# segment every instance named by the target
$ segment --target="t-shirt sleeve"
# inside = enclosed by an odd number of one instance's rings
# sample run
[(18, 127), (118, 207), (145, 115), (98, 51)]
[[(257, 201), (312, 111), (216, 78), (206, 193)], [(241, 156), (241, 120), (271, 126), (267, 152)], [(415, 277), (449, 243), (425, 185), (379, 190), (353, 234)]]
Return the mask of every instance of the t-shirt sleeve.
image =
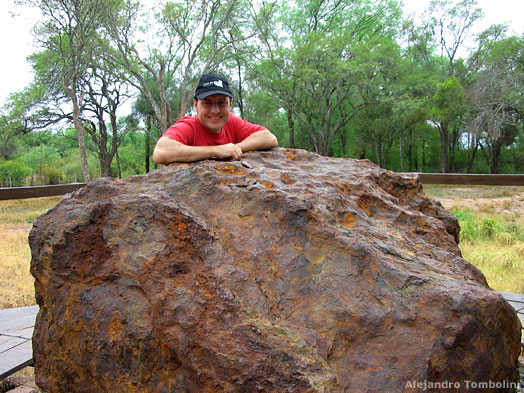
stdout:
[(252, 123), (240, 118), (235, 116), (234, 119), (234, 124), (236, 144), (242, 141), (252, 134), (259, 131), (265, 130), (266, 128), (262, 126)]
[(194, 130), (191, 124), (184, 118), (182, 118), (166, 130), (162, 136), (170, 138), (179, 142), (186, 145), (193, 145), (194, 139)]

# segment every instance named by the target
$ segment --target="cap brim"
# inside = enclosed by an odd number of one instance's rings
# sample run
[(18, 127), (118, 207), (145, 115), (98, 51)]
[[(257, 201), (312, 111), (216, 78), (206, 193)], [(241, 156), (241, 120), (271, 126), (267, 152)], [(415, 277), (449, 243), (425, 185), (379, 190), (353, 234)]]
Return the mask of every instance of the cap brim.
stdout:
[(233, 98), (233, 95), (230, 93), (226, 91), (222, 90), (214, 90), (210, 91), (207, 91), (195, 96), (196, 100), (200, 100), (209, 96), (218, 94), (228, 96), (232, 98)]

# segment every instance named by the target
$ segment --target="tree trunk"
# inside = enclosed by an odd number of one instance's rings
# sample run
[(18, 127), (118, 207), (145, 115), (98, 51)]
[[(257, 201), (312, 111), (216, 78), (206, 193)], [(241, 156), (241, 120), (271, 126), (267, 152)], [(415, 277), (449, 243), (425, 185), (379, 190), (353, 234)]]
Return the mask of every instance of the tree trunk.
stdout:
[(377, 158), (377, 163), (381, 168), (385, 168), (386, 164), (386, 159), (385, 146), (384, 142), (379, 141), (381, 142), (374, 142), (375, 150)]
[(237, 66), (239, 82), (238, 85), (238, 96), (237, 101), (240, 113), (240, 117), (245, 120), (244, 113), (243, 91), (242, 89), (242, 78), (241, 65), (239, 60), (237, 60)]
[(108, 155), (103, 152), (99, 152), (99, 159), (101, 172), (101, 176), (104, 177), (110, 177), (111, 175), (110, 164), (111, 160), (108, 159)]
[(448, 169), (449, 168), (451, 172), (456, 172), (456, 156), (455, 156), (457, 149), (458, 144), (460, 135), (458, 129), (456, 129), (451, 133), (452, 137), (450, 145), (449, 157), (448, 161), (449, 161)]
[(343, 157), (347, 157), (347, 133), (345, 132), (341, 132), (340, 135), (341, 142), (342, 148)]
[(492, 153), (490, 169), (490, 174), (498, 174), (499, 170), (500, 158), (502, 146), (502, 143), (498, 140), (494, 142), (492, 149)]
[(408, 136), (409, 140), (408, 147), (408, 154), (407, 152), (408, 158), (408, 165), (409, 171), (413, 171), (416, 167), (416, 163), (414, 162), (413, 155), (413, 130), (411, 126), (408, 130)]
[(90, 181), (90, 176), (87, 158), (85, 140), (85, 136), (84, 127), (80, 120), (80, 109), (77, 101), (75, 96), (75, 99), (72, 99), (73, 103), (73, 121), (77, 135), (80, 155), (81, 164), (83, 179), (86, 183)]
[(400, 166), (400, 171), (403, 172), (404, 172), (404, 168), (403, 149), (403, 133), (404, 132), (400, 131), (399, 144)]
[(439, 127), (440, 135), (440, 167), (441, 173), (449, 173), (449, 160), (448, 156), (449, 148), (449, 140), (448, 125), (445, 123), (441, 123)]
[(477, 138), (474, 138), (475, 142), (471, 156), (470, 156), (468, 165), (467, 169), (467, 173), (471, 173), (472, 168), (474, 164), (475, 157), (479, 147), (479, 142)]
[(116, 158), (117, 170), (118, 179), (122, 179), (121, 167), (120, 162), (118, 150), (118, 148), (115, 153)]
[(146, 173), (149, 173), (150, 169), (150, 154), (151, 156), (150, 147), (150, 141), (151, 135), (150, 137), (151, 127), (151, 116), (148, 115), (146, 118), (146, 126), (145, 147), (145, 167)]
[(294, 135), (295, 127), (293, 116), (291, 110), (287, 110), (287, 114), (289, 130), (289, 140), (290, 148), (295, 148), (295, 139)]

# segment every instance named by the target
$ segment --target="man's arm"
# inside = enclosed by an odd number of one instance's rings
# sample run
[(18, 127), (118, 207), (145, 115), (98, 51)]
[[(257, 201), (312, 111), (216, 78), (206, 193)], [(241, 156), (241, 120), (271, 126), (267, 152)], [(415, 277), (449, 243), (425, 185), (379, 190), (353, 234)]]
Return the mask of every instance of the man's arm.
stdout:
[(252, 134), (239, 143), (236, 144), (243, 152), (255, 150), (259, 150), (273, 148), (278, 146), (278, 141), (275, 135), (265, 128), (264, 130), (258, 131)]
[(161, 137), (156, 144), (153, 154), (153, 161), (158, 164), (162, 164), (166, 165), (175, 162), (190, 162), (214, 158), (240, 160), (243, 152), (248, 151), (272, 148), (278, 146), (278, 140), (269, 130), (265, 129), (252, 134), (239, 143), (235, 144), (229, 143), (230, 144), (211, 146), (190, 146), (183, 144), (168, 137)]
[(209, 158), (230, 158), (234, 160), (240, 160), (242, 153), (241, 148), (232, 143), (224, 145), (210, 146), (190, 146), (183, 144), (168, 137), (161, 137), (157, 142), (153, 154), (153, 161), (158, 164), (162, 164), (166, 165), (175, 162), (190, 162), (208, 159)]

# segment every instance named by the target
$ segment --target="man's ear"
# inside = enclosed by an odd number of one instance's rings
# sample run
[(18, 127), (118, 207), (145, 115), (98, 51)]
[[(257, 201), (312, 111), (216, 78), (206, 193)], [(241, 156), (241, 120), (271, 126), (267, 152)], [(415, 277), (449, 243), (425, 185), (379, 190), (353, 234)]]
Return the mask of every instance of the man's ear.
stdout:
[(193, 99), (195, 109), (198, 113), (197, 107), (198, 101), (197, 102), (196, 98)]

